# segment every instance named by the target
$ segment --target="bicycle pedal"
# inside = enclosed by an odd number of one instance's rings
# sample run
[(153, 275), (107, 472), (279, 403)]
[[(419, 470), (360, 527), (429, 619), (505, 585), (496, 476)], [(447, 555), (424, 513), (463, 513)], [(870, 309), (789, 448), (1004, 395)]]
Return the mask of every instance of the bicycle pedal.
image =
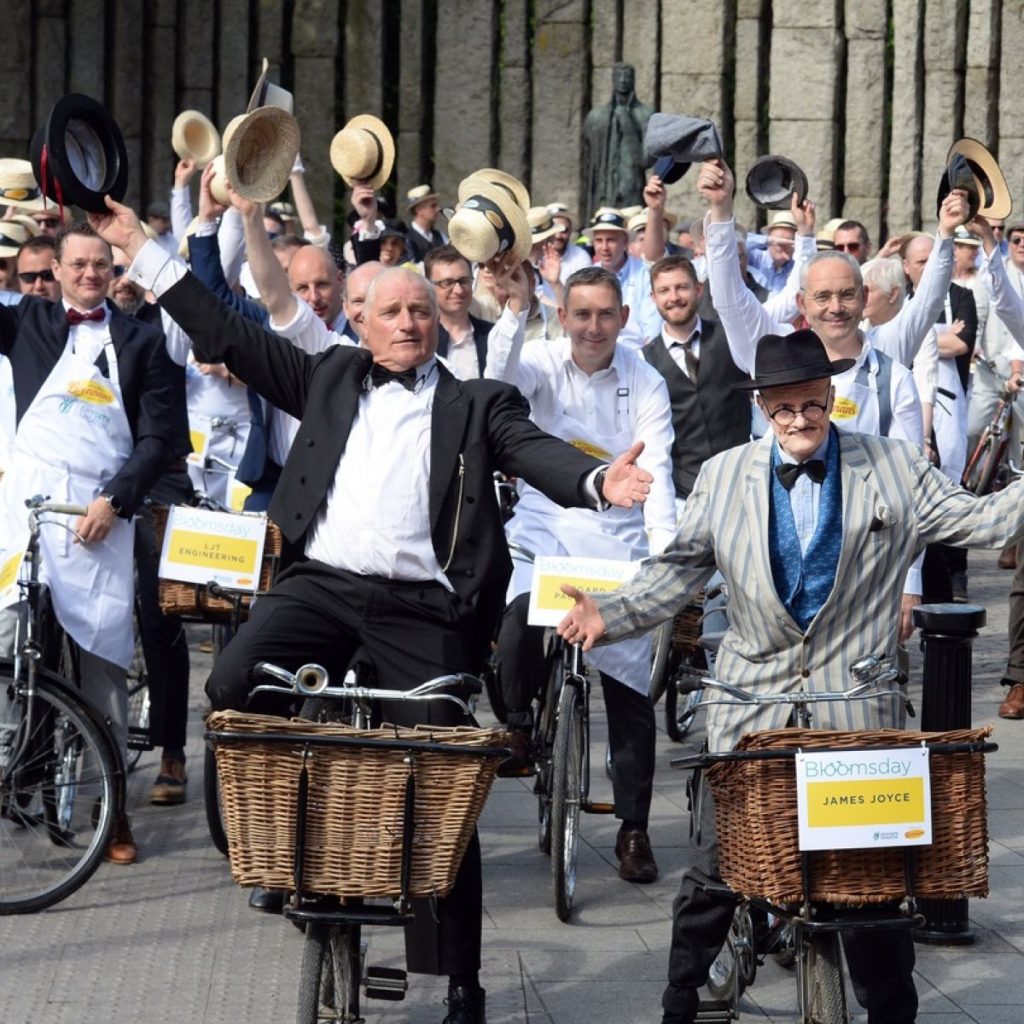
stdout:
[(372, 998), (390, 1001), (399, 1001), (404, 1000), (408, 986), (406, 971), (402, 969), (370, 966), (366, 968), (364, 974), (364, 992), (367, 998)]
[(615, 808), (613, 803), (593, 801), (585, 801), (581, 808), (587, 813), (596, 814), (614, 814)]
[(695, 1024), (728, 1024), (736, 1018), (730, 1003), (725, 1000), (702, 1000), (699, 1004), (697, 1013), (694, 1019)]

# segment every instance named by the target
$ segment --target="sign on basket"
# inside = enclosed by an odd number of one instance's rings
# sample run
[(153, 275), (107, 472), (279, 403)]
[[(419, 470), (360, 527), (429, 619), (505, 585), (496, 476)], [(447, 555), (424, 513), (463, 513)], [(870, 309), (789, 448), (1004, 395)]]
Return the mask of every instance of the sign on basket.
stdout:
[(828, 850), (878, 847), (931, 845), (932, 839), (929, 751), (926, 747), (852, 751), (832, 750), (796, 754), (796, 767), (799, 826), (799, 849), (804, 850)]
[(535, 559), (532, 581), (528, 619), (529, 625), (556, 626), (573, 606), (573, 600), (561, 591), (560, 584), (567, 583), (586, 593), (599, 594), (612, 592), (634, 576), (639, 567), (639, 562), (587, 557), (539, 556)]
[(161, 578), (183, 582), (203, 584), (214, 582), (231, 589), (255, 592), (258, 586), (268, 520), (262, 516), (236, 514), (175, 506), (170, 509), (164, 536), (159, 572)]

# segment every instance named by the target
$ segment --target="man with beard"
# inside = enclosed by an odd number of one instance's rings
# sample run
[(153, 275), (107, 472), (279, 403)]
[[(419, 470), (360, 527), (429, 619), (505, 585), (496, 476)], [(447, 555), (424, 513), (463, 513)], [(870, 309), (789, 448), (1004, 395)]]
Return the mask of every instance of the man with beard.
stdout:
[(574, 226), (571, 213), (565, 204), (556, 202), (548, 205), (547, 209), (557, 229), (550, 242), (560, 259), (560, 279), (563, 284), (576, 270), (592, 265), (592, 259), (587, 250), (571, 241)]
[(683, 256), (667, 256), (654, 263), (650, 272), (652, 298), (664, 323), (660, 334), (645, 345), (641, 352), (648, 363), (662, 374), (668, 387), (675, 438), (672, 449), (673, 481), (678, 505), (685, 501), (704, 462), (713, 455), (750, 439), (750, 402), (745, 393), (734, 386), (748, 377), (732, 360), (723, 329), (713, 321), (702, 319), (697, 312), (704, 290), (691, 261)]

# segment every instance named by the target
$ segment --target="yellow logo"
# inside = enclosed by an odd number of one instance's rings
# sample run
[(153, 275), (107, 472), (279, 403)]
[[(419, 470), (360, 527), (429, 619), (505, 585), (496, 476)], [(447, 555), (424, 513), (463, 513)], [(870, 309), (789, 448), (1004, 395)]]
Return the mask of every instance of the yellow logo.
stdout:
[(832, 421), (841, 421), (855, 418), (859, 410), (858, 405), (850, 399), (845, 397), (836, 397), (831, 416)]
[(903, 837), (909, 840), (919, 838), (925, 835), (925, 830), (920, 828), (906, 830)]
[(70, 382), (67, 388), (68, 394), (90, 404), (105, 405), (113, 403), (114, 395), (110, 388), (97, 381), (81, 380)]
[(613, 456), (605, 450), (582, 439), (573, 439), (568, 442), (584, 453), (600, 460), (609, 461), (613, 461)]

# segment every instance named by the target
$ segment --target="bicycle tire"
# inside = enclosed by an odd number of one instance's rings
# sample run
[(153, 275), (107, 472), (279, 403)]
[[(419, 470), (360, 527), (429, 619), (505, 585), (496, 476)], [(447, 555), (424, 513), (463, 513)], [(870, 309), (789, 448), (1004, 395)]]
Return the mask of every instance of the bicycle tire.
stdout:
[(681, 742), (689, 731), (694, 721), (701, 699), (701, 691), (697, 690), (686, 694), (681, 702), (675, 679), (672, 679), (666, 689), (664, 710), (666, 733), (673, 742)]
[(359, 996), (361, 977), (361, 958), (358, 927), (312, 921), (306, 928), (298, 989), (297, 1024), (317, 1024), (322, 1021), (332, 1021), (338, 1024), (354, 1024), (361, 1019), (359, 1013)]
[(203, 786), (205, 815), (210, 837), (216, 849), (224, 856), (228, 856), (228, 843), (224, 825), (220, 797), (217, 764), (214, 750), (208, 745), (204, 751), (204, 765)]
[(650, 681), (649, 686), (649, 698), (652, 706), (656, 705), (666, 691), (669, 677), (669, 664), (672, 652), (672, 646), (671, 642), (673, 621), (671, 619), (657, 626), (651, 633), (652, 648)]
[(37, 678), (30, 733), (26, 733), (24, 687), (5, 674), (0, 682), (0, 915), (34, 912), (56, 904), (80, 888), (101, 863), (110, 841), (117, 799), (119, 763), (107, 729), (91, 710), (62, 681), (48, 673)]
[(538, 802), (538, 847), (543, 854), (550, 855), (552, 850), (552, 828), (551, 807), (552, 785), (552, 762), (557, 720), (557, 701), (562, 689), (564, 667), (560, 645), (556, 642), (548, 654), (549, 667), (542, 702), (537, 712), (532, 740), (537, 774), (534, 789)]
[(993, 435), (987, 434), (979, 443), (964, 471), (962, 481), (965, 488), (980, 497), (989, 492), (997, 475), (1006, 443), (998, 443)]
[(557, 723), (552, 760), (552, 782), (551, 815), (552, 879), (555, 910), (559, 919), (564, 922), (568, 920), (573, 906), (576, 883), (581, 802), (583, 743), (583, 722), (579, 690), (574, 685), (563, 685), (559, 701)]
[(706, 987), (714, 999), (732, 1002), (740, 997), (756, 978), (757, 962), (754, 947), (753, 922), (747, 905), (741, 905), (736, 908), (725, 945), (711, 966)]
[(806, 1018), (809, 1024), (848, 1024), (849, 1018), (848, 1014), (839, 937), (834, 931), (807, 935), (806, 963), (807, 991)]

